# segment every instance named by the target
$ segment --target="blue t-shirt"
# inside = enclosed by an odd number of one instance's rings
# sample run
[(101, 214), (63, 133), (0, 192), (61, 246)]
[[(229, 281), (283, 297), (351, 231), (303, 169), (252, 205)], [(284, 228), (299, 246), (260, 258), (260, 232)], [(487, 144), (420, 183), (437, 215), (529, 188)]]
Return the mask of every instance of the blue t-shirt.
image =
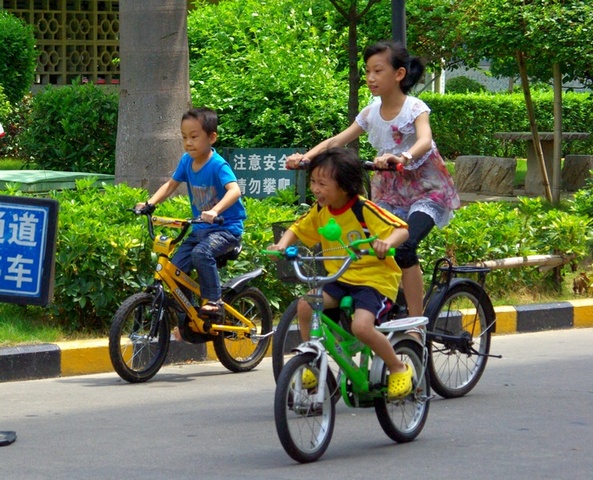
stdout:
[[(201, 212), (211, 210), (223, 197), (226, 193), (225, 185), (231, 182), (237, 182), (236, 176), (225, 159), (213, 149), (213, 154), (197, 173), (192, 168), (193, 158), (187, 153), (183, 154), (175, 171), (171, 177), (176, 181), (186, 183), (192, 210), (193, 218), (200, 218)], [(239, 199), (221, 214), (224, 218), (224, 222), (222, 226), (205, 222), (192, 225), (194, 229), (200, 229), (227, 230), (236, 235), (240, 235), (244, 232), (243, 221), (247, 216), (240, 198)]]

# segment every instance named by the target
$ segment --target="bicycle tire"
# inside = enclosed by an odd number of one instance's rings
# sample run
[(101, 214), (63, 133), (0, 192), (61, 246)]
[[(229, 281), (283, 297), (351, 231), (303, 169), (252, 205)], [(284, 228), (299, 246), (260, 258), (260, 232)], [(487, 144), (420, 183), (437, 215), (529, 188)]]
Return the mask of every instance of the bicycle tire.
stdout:
[[(464, 282), (451, 285), (437, 306), (427, 306), (426, 315), (429, 319), (427, 330), (429, 334), (427, 341), (429, 356), (428, 367), (432, 389), (443, 398), (456, 398), (464, 396), (474, 388), (480, 379), (487, 364), (491, 341), (491, 327), (495, 320), (495, 313), (488, 295), (478, 284)], [(466, 343), (449, 342), (438, 335), (452, 335), (466, 339)]]
[[(252, 340), (251, 335), (239, 335), (233, 332), (221, 332), (213, 338), (213, 343), (216, 354), (220, 362), (229, 370), (233, 372), (242, 372), (252, 370), (264, 359), (272, 338), (268, 337), (256, 341)], [(272, 331), (272, 313), (268, 301), (262, 292), (254, 287), (249, 287), (239, 292), (231, 291), (224, 295), (223, 300), (255, 324), (257, 328), (257, 334), (262, 335)], [(225, 311), (223, 323), (233, 325), (242, 325), (241, 321), (233, 317), (229, 312)]]
[(288, 361), (282, 370), (276, 386), (274, 402), (274, 411), (277, 434), (283, 447), (289, 456), (300, 463), (307, 463), (315, 461), (321, 457), (327, 449), (334, 431), (335, 417), (335, 404), (332, 400), (329, 382), (326, 381), (324, 401), (320, 404), (314, 404), (314, 397), (318, 388), (313, 388), (308, 390), (300, 386), (303, 373), (308, 368), (319, 380), (319, 370), (315, 353), (309, 352), (297, 355)]
[(300, 331), (297, 315), (297, 309), (298, 299), (295, 299), (287, 308), (281, 317), (273, 336), (272, 353), (272, 363), (274, 378), (277, 382), (284, 365), (289, 358), (294, 355), (290, 350), (302, 343), (303, 340)]
[[(109, 334), (109, 353), (112, 366), (121, 378), (130, 383), (136, 383), (145, 382), (153, 377), (161, 368), (165, 360), (170, 345), (170, 329), (172, 312), (157, 301), (154, 294), (146, 292), (141, 292), (133, 295), (126, 299), (117, 310), (113, 318)], [(159, 320), (158, 313), (162, 306), (162, 314)]]
[[(423, 347), (413, 340), (404, 340), (394, 344), (394, 349), (398, 358), (408, 365), (414, 372), (412, 393), (403, 399), (395, 401), (388, 401), (385, 395), (374, 399), (375, 411), (380, 425), (389, 438), (399, 443), (405, 443), (414, 440), (420, 433), (424, 427), (429, 412), (430, 380), (423, 361)], [(382, 383), (387, 384), (387, 373), (385, 365), (382, 374)]]

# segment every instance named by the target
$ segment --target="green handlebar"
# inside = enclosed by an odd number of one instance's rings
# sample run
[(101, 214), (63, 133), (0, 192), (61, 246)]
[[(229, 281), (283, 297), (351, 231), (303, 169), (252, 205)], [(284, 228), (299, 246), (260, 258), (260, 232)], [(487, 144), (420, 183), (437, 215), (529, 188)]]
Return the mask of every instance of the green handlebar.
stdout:
[[(387, 257), (391, 257), (395, 256), (396, 250), (396, 248), (391, 248), (387, 251), (386, 256)], [(376, 251), (375, 253), (374, 249), (369, 249), (369, 255), (374, 256), (376, 256)]]

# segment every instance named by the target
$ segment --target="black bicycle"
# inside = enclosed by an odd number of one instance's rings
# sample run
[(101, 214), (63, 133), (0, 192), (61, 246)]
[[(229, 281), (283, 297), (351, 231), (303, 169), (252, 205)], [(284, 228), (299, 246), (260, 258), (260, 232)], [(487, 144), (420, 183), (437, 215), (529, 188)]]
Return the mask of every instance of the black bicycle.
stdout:
[[(484, 287), (489, 268), (469, 266), (456, 266), (447, 258), (441, 258), (435, 263), (430, 284), (424, 298), (424, 315), (429, 319), (426, 329), (426, 338), (429, 355), (428, 366), (431, 387), (436, 393), (445, 398), (454, 398), (464, 396), (474, 388), (480, 380), (490, 356), (501, 357), (490, 354), (491, 336), (495, 331), (496, 317), (492, 303)], [(297, 299), (288, 306), (275, 329), (272, 352), (273, 372), (277, 381), (285, 362), (285, 356), (292, 355), (292, 349), (302, 342), (297, 319)], [(408, 316), (404, 295), (401, 289), (390, 314), (391, 320)], [(281, 233), (280, 230), (286, 228), (286, 224), (275, 224), (275, 236)], [(365, 162), (365, 168), (369, 170), (376, 169), (371, 162)], [(340, 316), (340, 310), (328, 312), (328, 316)]]

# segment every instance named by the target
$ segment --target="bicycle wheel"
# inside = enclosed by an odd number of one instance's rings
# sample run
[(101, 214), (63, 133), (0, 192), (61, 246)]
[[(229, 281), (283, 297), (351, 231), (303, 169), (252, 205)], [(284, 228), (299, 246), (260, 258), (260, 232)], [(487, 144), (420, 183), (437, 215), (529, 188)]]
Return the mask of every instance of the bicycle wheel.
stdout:
[(112, 365), (121, 378), (131, 383), (145, 382), (154, 376), (160, 369), (166, 357), (170, 342), (171, 311), (156, 300), (154, 294), (143, 292), (133, 295), (124, 301), (113, 317), (109, 335), (109, 353)]
[[(376, 415), (383, 430), (389, 438), (399, 443), (410, 442), (418, 436), (424, 427), (428, 414), (429, 408), (430, 382), (428, 374), (424, 367), (423, 360), (422, 347), (416, 342), (412, 340), (404, 340), (397, 343), (394, 348), (399, 359), (410, 366), (414, 373), (413, 380), (413, 390), (411, 394), (401, 400), (393, 401), (388, 401), (386, 395), (375, 399), (374, 403)], [(387, 372), (385, 366), (382, 373), (382, 383), (387, 384)]]
[(437, 308), (433, 309), (429, 306), (425, 315), (430, 319), (427, 329), (429, 333), (427, 341), (429, 352), (428, 368), (433, 390), (444, 398), (454, 398), (464, 396), (475, 387), (483, 373), (487, 363), (491, 340), (491, 326), (495, 319), (495, 313), (489, 298), (483, 289), (477, 285), (462, 283), (452, 285)]
[(317, 388), (304, 388), (302, 384), (303, 374), (307, 369), (319, 380), (319, 370), (315, 353), (304, 353), (296, 356), (289, 360), (282, 370), (276, 386), (274, 406), (274, 410), (277, 433), (283, 447), (290, 457), (299, 462), (306, 463), (315, 461), (321, 457), (329, 445), (333, 433), (335, 420), (335, 405), (331, 398), (330, 384), (326, 382), (323, 402), (316, 403)]
[(294, 354), (290, 351), (295, 347), (298, 346), (302, 341), (297, 315), (297, 309), (298, 299), (295, 299), (288, 307), (285, 311), (280, 320), (273, 336), (272, 355), (272, 360), (273, 372), (276, 383), (283, 367), (288, 358)]
[[(235, 372), (241, 372), (253, 369), (262, 361), (268, 349), (271, 340), (270, 336), (259, 340), (254, 340), (250, 334), (244, 335), (231, 332), (221, 332), (213, 338), (214, 349), (219, 360), (228, 370)], [(258, 335), (266, 334), (272, 330), (272, 314), (268, 301), (261, 291), (254, 287), (249, 287), (237, 293), (233, 291), (225, 294), (223, 300), (256, 325)], [(240, 319), (233, 317), (229, 312), (225, 311), (223, 323), (229, 325), (243, 325)]]

